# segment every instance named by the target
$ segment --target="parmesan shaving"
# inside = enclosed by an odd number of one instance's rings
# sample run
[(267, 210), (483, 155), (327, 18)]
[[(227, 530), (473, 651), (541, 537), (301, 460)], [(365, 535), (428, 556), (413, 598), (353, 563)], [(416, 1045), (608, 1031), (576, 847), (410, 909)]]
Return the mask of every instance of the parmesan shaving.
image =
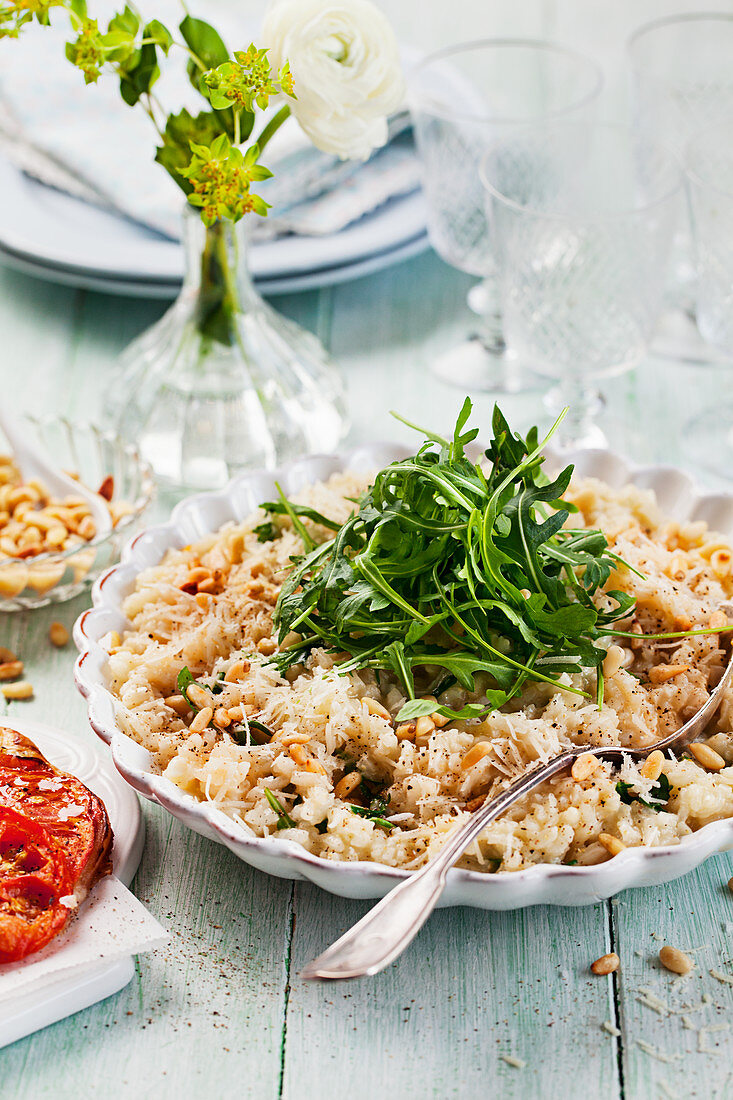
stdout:
[(641, 1039), (636, 1040), (637, 1045), (643, 1052), (661, 1062), (671, 1064), (682, 1059), (682, 1054), (669, 1055)]
[(670, 1016), (670, 1010), (667, 1004), (650, 989), (645, 987), (638, 988), (638, 995), (637, 1000), (644, 1005), (662, 1016)]

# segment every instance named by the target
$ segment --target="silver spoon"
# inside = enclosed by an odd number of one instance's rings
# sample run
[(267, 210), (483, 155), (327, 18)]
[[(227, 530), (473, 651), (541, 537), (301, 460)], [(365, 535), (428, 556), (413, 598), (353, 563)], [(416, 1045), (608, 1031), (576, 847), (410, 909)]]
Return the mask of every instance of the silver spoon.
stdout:
[(345, 979), (374, 975), (393, 962), (412, 941), (433, 910), (443, 891), (448, 871), (472, 841), (493, 821), (512, 806), (517, 800), (572, 764), (575, 759), (591, 750), (595, 756), (621, 763), (624, 757), (644, 760), (652, 751), (687, 745), (702, 732), (714, 716), (733, 674), (733, 653), (722, 677), (702, 708), (675, 733), (641, 750), (631, 750), (618, 747), (572, 746), (550, 761), (526, 773), (493, 800), (484, 804), (466, 823), (457, 828), (435, 857), (393, 889), (353, 927), (324, 952), (303, 969), (301, 976), (306, 979)]
[(70, 496), (83, 499), (88, 506), (93, 517), (98, 537), (107, 535), (112, 527), (110, 512), (104, 500), (91, 490), (52, 465), (41, 451), (31, 442), (19, 416), (8, 405), (7, 401), (4, 397), (0, 410), (0, 426), (12, 450), (14, 458), (25, 480), (38, 479), (46, 486), (51, 496), (61, 499)]

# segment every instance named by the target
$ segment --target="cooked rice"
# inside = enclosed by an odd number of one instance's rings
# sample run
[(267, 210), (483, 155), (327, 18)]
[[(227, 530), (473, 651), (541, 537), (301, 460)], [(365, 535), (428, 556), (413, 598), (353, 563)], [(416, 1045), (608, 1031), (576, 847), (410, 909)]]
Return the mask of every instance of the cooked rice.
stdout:
[[(369, 712), (365, 699), (377, 700), (394, 716), (405, 700), (397, 683), (382, 673), (380, 686), (371, 670), (343, 677), (334, 670), (332, 657), (319, 650), (284, 678), (266, 661), (273, 649), (272, 613), (291, 558), (303, 545), (287, 519), (276, 519), (281, 535), (261, 544), (253, 529), (267, 518), (260, 510), (242, 524), (231, 525), (187, 548), (169, 551), (160, 565), (142, 572), (123, 607), (131, 626), (122, 639), (110, 639), (109, 686), (121, 702), (119, 725), (149, 750), (160, 773), (197, 799), (213, 803), (254, 835), (285, 837), (327, 860), (369, 860), (409, 868), (421, 866), (484, 795), (492, 796), (534, 762), (548, 760), (569, 744), (645, 746), (674, 730), (699, 709), (718, 680), (727, 657), (716, 634), (670, 642), (645, 642), (625, 650), (624, 665), (606, 681), (603, 709), (595, 707), (595, 672), (565, 678), (566, 685), (587, 690), (589, 699), (546, 684), (530, 684), (520, 698), (483, 720), (455, 721), (411, 741), (397, 739), (394, 722)], [(484, 831), (465, 853), (460, 865), (484, 871), (511, 871), (539, 863), (595, 864), (611, 857), (598, 838), (608, 832), (628, 846), (672, 844), (711, 821), (733, 816), (733, 693), (728, 693), (718, 717), (714, 746), (729, 765), (718, 773), (708, 772), (686, 754), (664, 763), (673, 792), (667, 809), (660, 812), (620, 799), (618, 778), (646, 799), (653, 784), (630, 759), (619, 771), (604, 762), (582, 782), (565, 773), (544, 784)], [(643, 578), (620, 566), (606, 587), (631, 592), (636, 598), (635, 620), (646, 633), (707, 626), (711, 613), (733, 594), (730, 544), (701, 523), (674, 523), (661, 518), (652, 493), (630, 486), (617, 490), (590, 478), (573, 485), (567, 495), (579, 506), (583, 524), (603, 528), (614, 550), (643, 573)], [(215, 708), (243, 706), (245, 713), (275, 732), (270, 743), (239, 745), (222, 729), (188, 730), (194, 712), (182, 716), (165, 699), (177, 695), (177, 674), (184, 665), (201, 684), (218, 688), (211, 702)], [(297, 498), (340, 523), (347, 518), (365, 484), (344, 473), (311, 487)], [(357, 791), (341, 800), (333, 787), (353, 767), (388, 800), (391, 831), (351, 811)], [(648, 680), (649, 668), (666, 663), (689, 667), (657, 687)], [(296, 824), (278, 831), (278, 814), (266, 798), (269, 788)], [(473, 697), (456, 685), (439, 697), (455, 709)], [(474, 766), (462, 771), (462, 758), (479, 742), (489, 750)], [(209, 594), (195, 591), (196, 568), (211, 579)], [(225, 675), (243, 659), (248, 663), (241, 678), (229, 683)], [(302, 748), (282, 743), (298, 732), (311, 737)], [(307, 524), (317, 538), (328, 537), (326, 530)]]

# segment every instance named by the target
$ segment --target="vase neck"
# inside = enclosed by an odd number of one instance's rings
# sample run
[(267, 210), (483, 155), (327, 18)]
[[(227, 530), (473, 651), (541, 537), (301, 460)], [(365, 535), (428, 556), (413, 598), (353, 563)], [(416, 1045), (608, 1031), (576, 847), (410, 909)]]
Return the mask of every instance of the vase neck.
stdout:
[(190, 210), (184, 218), (184, 240), (186, 261), (184, 283), (184, 291), (189, 298), (194, 297), (196, 319), (201, 330), (223, 343), (230, 343), (227, 328), (233, 333), (237, 315), (248, 311), (260, 300), (251, 279), (248, 267), (249, 235), (246, 218), (235, 224), (227, 220), (221, 220), (208, 227), (204, 225), (197, 211)]

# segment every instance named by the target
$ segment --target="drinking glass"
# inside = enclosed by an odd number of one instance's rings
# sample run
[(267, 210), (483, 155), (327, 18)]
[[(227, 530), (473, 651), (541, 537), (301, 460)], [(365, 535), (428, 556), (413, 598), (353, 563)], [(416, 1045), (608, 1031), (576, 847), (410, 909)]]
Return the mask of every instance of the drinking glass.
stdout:
[[(688, 143), (685, 158), (693, 235), (697, 263), (696, 306), (697, 323), (701, 336), (733, 362), (733, 118), (706, 129)], [(686, 424), (681, 434), (686, 457), (720, 475), (733, 468), (733, 405), (719, 400)]]
[[(703, 130), (733, 114), (733, 13), (701, 13), (680, 15), (654, 21), (639, 28), (629, 41), (628, 48), (632, 73), (634, 122), (641, 141), (661, 141), (681, 158), (690, 139)], [(670, 304), (694, 316), (695, 280), (695, 262), (687, 212), (683, 208), (676, 234), (668, 295)]]
[(597, 380), (626, 372), (642, 359), (661, 304), (669, 251), (682, 191), (682, 172), (675, 158), (659, 144), (636, 145), (632, 131), (623, 127), (568, 125), (531, 127), (491, 146), (481, 168), (493, 241), (498, 255), (503, 314), (507, 340), (524, 364), (557, 382), (544, 399), (551, 413), (570, 407), (556, 439), (562, 446), (605, 446), (607, 441), (594, 419), (603, 403)]
[(492, 142), (526, 124), (568, 117), (591, 119), (603, 81), (599, 66), (581, 54), (551, 42), (491, 38), (445, 48), (423, 59), (408, 76), (409, 96), (423, 172), (431, 242), (442, 258), (452, 265), (483, 280), (469, 293), (469, 306), (480, 315), (479, 331), (441, 357), (435, 368), (439, 375), (458, 385), (513, 393), (522, 386), (513, 360), (506, 355), (496, 284), (496, 271), (489, 238), (478, 166)]

